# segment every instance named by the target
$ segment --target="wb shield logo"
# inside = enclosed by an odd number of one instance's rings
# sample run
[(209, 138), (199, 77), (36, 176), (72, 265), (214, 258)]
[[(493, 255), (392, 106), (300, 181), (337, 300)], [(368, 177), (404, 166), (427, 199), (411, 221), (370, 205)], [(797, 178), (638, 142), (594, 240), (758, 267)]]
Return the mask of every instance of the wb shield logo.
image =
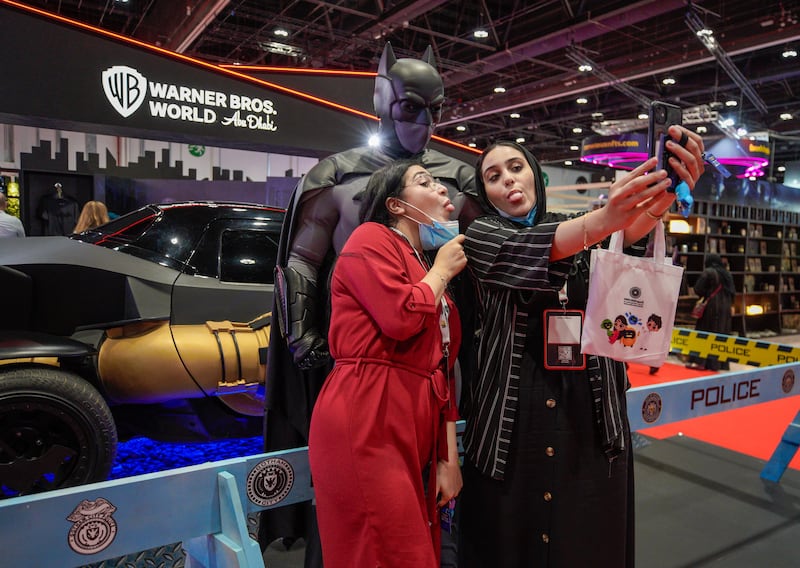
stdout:
[(106, 97), (117, 112), (123, 117), (127, 118), (139, 108), (146, 97), (147, 79), (136, 70), (127, 66), (113, 66), (102, 72), (102, 84)]

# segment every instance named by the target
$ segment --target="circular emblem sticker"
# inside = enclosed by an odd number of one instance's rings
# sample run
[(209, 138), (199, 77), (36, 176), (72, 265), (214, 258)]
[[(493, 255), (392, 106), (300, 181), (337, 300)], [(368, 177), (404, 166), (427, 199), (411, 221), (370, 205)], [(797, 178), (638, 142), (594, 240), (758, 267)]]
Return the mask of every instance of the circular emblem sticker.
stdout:
[(632, 287), (629, 291), (630, 297), (636, 299), (640, 297), (642, 293), (640, 288), (638, 287)]
[(89, 555), (102, 551), (112, 543), (117, 533), (117, 524), (112, 515), (117, 508), (104, 498), (99, 498), (93, 501), (83, 500), (66, 519), (73, 522), (68, 534), (68, 543), (71, 549), (80, 554)]
[(288, 462), (280, 458), (269, 458), (258, 463), (249, 473), (246, 486), (248, 498), (255, 504), (264, 507), (271, 506), (283, 500), (288, 494), (293, 486), (294, 476), (293, 468)]
[(197, 157), (201, 157), (205, 154), (206, 148), (204, 145), (189, 145), (188, 150), (191, 155)]
[(658, 393), (651, 393), (646, 396), (642, 406), (642, 418), (647, 424), (655, 422), (660, 417), (662, 406), (662, 399)]
[(789, 369), (783, 374), (781, 386), (784, 393), (789, 394), (792, 390), (795, 383), (795, 376), (793, 370)]

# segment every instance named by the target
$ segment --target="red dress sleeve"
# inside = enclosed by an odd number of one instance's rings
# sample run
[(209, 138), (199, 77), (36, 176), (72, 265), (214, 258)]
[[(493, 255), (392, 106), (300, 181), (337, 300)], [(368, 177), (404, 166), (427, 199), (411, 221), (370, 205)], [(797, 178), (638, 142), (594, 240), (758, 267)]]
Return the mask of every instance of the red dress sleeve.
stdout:
[(434, 301), (433, 291), (427, 284), (419, 282), (427, 272), (406, 248), (400, 246), (396, 238), (382, 225), (367, 222), (358, 227), (351, 235), (337, 260), (336, 275), (351, 292), (361, 306), (369, 313), (384, 334), (393, 339), (400, 341), (410, 338), (420, 332), (425, 325), (430, 325), (430, 318), (436, 314), (438, 306)]

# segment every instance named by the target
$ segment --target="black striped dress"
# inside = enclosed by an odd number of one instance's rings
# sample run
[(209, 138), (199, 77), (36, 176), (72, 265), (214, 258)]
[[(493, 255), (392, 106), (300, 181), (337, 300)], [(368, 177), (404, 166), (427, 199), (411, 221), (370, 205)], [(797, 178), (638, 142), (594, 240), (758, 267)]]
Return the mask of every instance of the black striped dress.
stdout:
[[(548, 371), (542, 367), (544, 347), (542, 310), (559, 307), (557, 292), (566, 280), (570, 308), (585, 309), (589, 255), (582, 254), (550, 264), (549, 254), (557, 222), (568, 217), (548, 214), (546, 222), (527, 229), (498, 217), (480, 217), (467, 229), (465, 246), (480, 305), (481, 330), (478, 351), (478, 370), (472, 383), (465, 387), (462, 414), (466, 418), (464, 486), (460, 499), (460, 568), (561, 567), (622, 568), (633, 565), (633, 478), (625, 400), (627, 377), (623, 365), (603, 358), (589, 357), (586, 371)], [(603, 445), (604, 432), (597, 415), (618, 435), (619, 453), (610, 461)], [(617, 412), (606, 412), (604, 404), (610, 399)], [(599, 394), (601, 382), (607, 389)]]

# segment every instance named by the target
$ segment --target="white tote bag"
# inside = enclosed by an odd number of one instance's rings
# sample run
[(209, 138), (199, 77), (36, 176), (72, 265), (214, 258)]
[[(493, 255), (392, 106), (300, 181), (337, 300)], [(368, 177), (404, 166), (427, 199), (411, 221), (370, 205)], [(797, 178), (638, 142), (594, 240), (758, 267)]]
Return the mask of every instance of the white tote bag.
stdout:
[(621, 230), (612, 235), (608, 249), (596, 248), (591, 250), (588, 299), (581, 339), (582, 352), (656, 367), (661, 366), (669, 353), (676, 308), (684, 267), (673, 266), (671, 258), (665, 256), (665, 239), (663, 223), (658, 222), (656, 228), (653, 257), (635, 257), (622, 253), (624, 234)]

